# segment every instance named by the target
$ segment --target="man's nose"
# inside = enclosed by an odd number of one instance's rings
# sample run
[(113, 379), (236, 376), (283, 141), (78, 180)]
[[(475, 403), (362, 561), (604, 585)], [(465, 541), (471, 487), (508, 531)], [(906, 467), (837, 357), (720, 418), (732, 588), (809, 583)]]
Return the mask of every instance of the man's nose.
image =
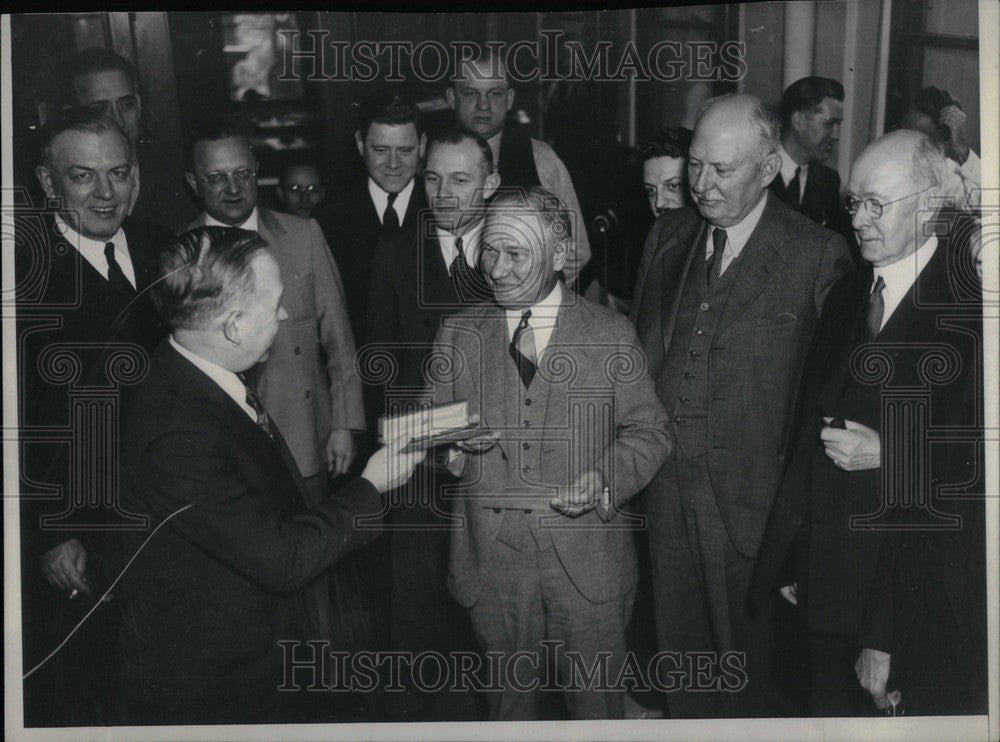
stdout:
[(478, 95), (477, 98), (476, 105), (477, 109), (484, 110), (490, 110), (490, 101), (486, 95)]
[(390, 150), (388, 158), (388, 167), (392, 169), (398, 169), (401, 165), (401, 159), (398, 152)]
[(658, 210), (662, 209), (669, 208), (670, 204), (670, 200), (669, 195), (665, 188), (659, 187), (661, 188), (657, 188), (656, 207)]
[(712, 183), (706, 167), (702, 167), (692, 174), (694, 176), (691, 180), (691, 189), (700, 193), (707, 191)]
[(96, 179), (94, 194), (97, 197), (106, 200), (112, 198), (114, 191), (110, 179), (105, 175), (98, 175)]
[(503, 253), (500, 253), (489, 269), (489, 274), (492, 279), (496, 280), (505, 276), (509, 272), (510, 262)]
[(225, 191), (230, 194), (238, 194), (242, 188), (242, 184), (237, 179), (235, 173), (228, 173), (226, 176), (226, 184)]
[(858, 232), (863, 227), (871, 224), (871, 219), (866, 206), (863, 202), (858, 205), (857, 210), (853, 216), (851, 222), (854, 229)]
[(837, 123), (832, 127), (830, 136), (834, 141), (839, 140), (840, 130), (841, 124)]

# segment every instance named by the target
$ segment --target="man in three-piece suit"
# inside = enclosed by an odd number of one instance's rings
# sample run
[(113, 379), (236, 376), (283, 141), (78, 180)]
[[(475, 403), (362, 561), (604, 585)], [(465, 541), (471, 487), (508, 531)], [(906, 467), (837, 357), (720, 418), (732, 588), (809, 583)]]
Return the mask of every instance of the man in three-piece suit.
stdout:
[(838, 139), (843, 116), (844, 90), (841, 83), (829, 78), (810, 76), (794, 82), (784, 91), (780, 103), (780, 110), (782, 130), (779, 152), (782, 158), (780, 173), (771, 183), (771, 190), (789, 205), (820, 224), (841, 234), (847, 242), (856, 261), (859, 260), (858, 248), (850, 222), (842, 206), (840, 177), (837, 171), (823, 164), (829, 158)]
[[(944, 192), (944, 158), (935, 145), (920, 133), (900, 130), (868, 145), (855, 163), (848, 189), (849, 208), (866, 263), (836, 283), (828, 295), (807, 367), (792, 453), (770, 516), (752, 593), (753, 603), (767, 602), (778, 588), (801, 608), (809, 631), (810, 691), (814, 715), (863, 715), (903, 703), (908, 714), (986, 713), (985, 542), (982, 468), (981, 288), (959, 229), (933, 230), (936, 202)], [(865, 702), (862, 688), (873, 695)]]
[[(489, 430), (455, 449), (448, 465), (461, 481), (451, 494), (463, 525), (452, 531), (448, 588), (468, 610), (483, 649), (514, 665), (501, 692), (489, 693), (492, 720), (539, 719), (539, 682), (551, 688), (543, 641), (557, 642), (556, 657), (570, 719), (623, 718), (624, 689), (616, 684), (625, 656), (625, 627), (630, 616), (637, 577), (636, 558), (629, 520), (616, 510), (648, 482), (670, 452), (664, 407), (659, 403), (632, 328), (624, 318), (567, 290), (558, 276), (566, 258), (571, 219), (557, 197), (538, 186), (499, 192), (490, 205), (484, 226), (482, 266), (496, 301), (472, 307), (444, 321), (435, 346), (445, 363), (428, 366), (436, 404), (463, 400)], [(600, 655), (609, 660), (597, 677), (582, 685), (565, 653), (576, 653), (589, 669)]]
[[(443, 319), (492, 295), (478, 268), (485, 199), (492, 195), (500, 180), (493, 171), (492, 152), (483, 138), (455, 127), (437, 132), (429, 139), (423, 181), (432, 212), (423, 216), (414, 232), (402, 232), (380, 244), (372, 263), (369, 293), (368, 338), (370, 351), (390, 354), (397, 371), (372, 409), (383, 415), (426, 400), (424, 369)], [(395, 510), (389, 520), (392, 581), (391, 630), (394, 648), (407, 651), (465, 649), (475, 644), (466, 614), (448, 593), (446, 584), (449, 517), (441, 497), (442, 489), (455, 480), (445, 469), (428, 464), (420, 468), (404, 492), (395, 493)], [(454, 701), (440, 700), (450, 715), (459, 707)], [(418, 702), (429, 707), (430, 698)], [(429, 708), (430, 715), (442, 713)], [(447, 718), (464, 718), (460, 713)]]
[[(114, 500), (115, 454), (98, 436), (116, 434), (87, 416), (100, 406), (103, 424), (112, 424), (123, 402), (117, 388), (130, 365), (140, 377), (148, 357), (165, 332), (146, 290), (154, 279), (158, 250), (172, 238), (166, 230), (127, 216), (137, 173), (135, 154), (122, 128), (94, 109), (67, 110), (50, 125), (36, 172), (43, 191), (57, 211), (34, 222), (18, 221), (16, 260), (20, 360), (18, 370), (21, 395), (22, 566), (25, 664), (28, 669), (58, 645), (114, 577), (114, 548), (109, 529), (128, 524)], [(107, 681), (103, 664), (94, 660), (111, 649), (118, 622), (116, 605), (103, 605), (73, 643), (25, 683), (26, 721), (30, 724), (85, 725), (105, 723)], [(69, 444), (52, 440), (52, 433), (62, 430), (74, 434)], [(58, 487), (56, 499), (44, 492)]]
[(338, 270), (317, 222), (258, 207), (257, 172), (259, 166), (247, 139), (231, 129), (208, 130), (193, 140), (187, 181), (206, 209), (188, 228), (216, 225), (235, 226), (257, 232), (266, 240), (280, 267), (286, 291), (283, 303), (290, 319), (281, 326), (267, 360), (252, 371), (254, 385), (283, 432), (315, 503), (327, 495), (327, 474), (344, 475), (355, 456), (354, 432), (365, 429), (361, 384), (354, 367), (355, 348)]
[[(761, 637), (752, 636), (741, 610), (768, 511), (784, 464), (785, 439), (804, 359), (826, 292), (850, 261), (843, 239), (790, 209), (766, 190), (780, 168), (777, 124), (762, 103), (752, 96), (731, 95), (709, 101), (699, 114), (689, 155), (688, 183), (695, 206), (661, 214), (648, 237), (631, 310), (661, 400), (670, 414), (669, 434), (675, 446), (671, 457), (648, 488), (649, 536), (660, 650), (740, 653), (753, 692), (755, 664), (767, 665), (767, 649)], [(670, 694), (668, 702), (673, 717), (754, 712), (743, 689), (738, 693), (687, 692), (689, 687)]]
[(117, 724), (166, 724), (325, 720), (330, 708), (327, 694), (280, 691), (297, 680), (284, 674), (284, 650), (300, 660), (305, 647), (283, 648), (279, 641), (330, 641), (329, 626), (321, 617), (326, 598), (321, 574), (343, 554), (377, 535), (379, 522), (369, 517), (366, 529), (357, 526), (359, 516), (371, 516), (381, 511), (380, 493), (405, 481), (423, 454), (399, 454), (402, 438), (370, 457), (363, 474), (332, 495), (314, 504), (278, 426), (242, 374), (265, 359), (282, 323), (292, 321), (283, 306), (283, 286), (278, 265), (260, 235), (240, 229), (209, 227), (189, 231), (165, 251), (153, 299), (173, 332), (154, 353), (148, 378), (140, 386), (122, 428), (123, 505), (149, 519), (147, 531), (130, 532), (125, 553), (135, 556), (122, 581), (124, 615), (115, 686)]
[(425, 137), (419, 127), (418, 110), (414, 104), (391, 90), (369, 96), (359, 108), (355, 142), (364, 166), (363, 176), (353, 179), (335, 192), (313, 214), (323, 230), (344, 280), (348, 310), (357, 347), (366, 344), (367, 312), (377, 302), (370, 302), (368, 296), (369, 280), (373, 258), (380, 239), (400, 239), (407, 241), (416, 234), (418, 217), (427, 206), (420, 178), (416, 174), (424, 153)]

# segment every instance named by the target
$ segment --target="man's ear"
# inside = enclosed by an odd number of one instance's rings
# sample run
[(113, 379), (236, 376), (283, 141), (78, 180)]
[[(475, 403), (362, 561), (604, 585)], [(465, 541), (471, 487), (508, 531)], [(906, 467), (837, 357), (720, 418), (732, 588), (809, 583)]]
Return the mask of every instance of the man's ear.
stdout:
[(800, 131), (804, 128), (806, 120), (804, 112), (800, 111), (794, 111), (790, 120), (793, 130)]
[(354, 134), (355, 141), (357, 149), (359, 156), (364, 156), (364, 142), (362, 138), (359, 130), (356, 130)]
[(781, 155), (775, 152), (768, 155), (764, 158), (761, 169), (761, 181), (764, 188), (768, 187), (779, 173), (781, 167), (782, 159)]
[(513, 88), (509, 88), (507, 92), (507, 96), (506, 111), (509, 112), (512, 108), (514, 101), (515, 95), (515, 91)]
[(240, 345), (242, 337), (242, 324), (241, 326), (242, 316), (240, 311), (234, 310), (229, 313), (223, 322), (223, 333), (227, 340), (236, 345)]
[(418, 157), (422, 160), (425, 154), (426, 148), (427, 138), (426, 133), (421, 133), (420, 136), (418, 148)]
[(569, 246), (569, 239), (563, 239), (555, 244), (553, 247), (553, 269), (557, 272), (562, 270), (568, 258)]
[(42, 165), (36, 166), (35, 174), (47, 198), (54, 199), (57, 197), (52, 176), (48, 169)]
[(197, 180), (194, 175), (190, 172), (185, 172), (184, 176), (186, 181), (188, 185), (195, 194), (197, 194)]
[(446, 99), (448, 104), (451, 109), (455, 109), (456, 105), (456, 95), (453, 86), (450, 85), (446, 88), (445, 93)]
[(486, 201), (494, 194), (499, 187), (501, 182), (501, 178), (499, 174), (493, 173), (486, 177), (483, 188), (483, 200)]

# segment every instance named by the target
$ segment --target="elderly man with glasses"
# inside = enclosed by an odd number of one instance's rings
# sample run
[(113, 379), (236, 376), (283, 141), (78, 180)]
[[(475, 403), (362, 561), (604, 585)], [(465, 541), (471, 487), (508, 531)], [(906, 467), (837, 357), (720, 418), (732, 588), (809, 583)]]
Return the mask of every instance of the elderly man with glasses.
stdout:
[(186, 178), (205, 210), (189, 227), (232, 226), (260, 233), (278, 263), (285, 288), (282, 302), (290, 320), (282, 323), (268, 356), (252, 370), (254, 386), (286, 440), (315, 504), (328, 494), (328, 476), (345, 474), (355, 455), (353, 432), (365, 429), (360, 382), (354, 367), (355, 345), (347, 313), (341, 278), (321, 230), (316, 221), (269, 210), (258, 206), (257, 174), (259, 165), (248, 141), (241, 131), (220, 127), (200, 132), (192, 142)]
[(812, 713), (822, 716), (865, 715), (878, 712), (917, 714), (978, 714), (986, 712), (985, 553), (982, 468), (981, 286), (959, 228), (946, 235), (937, 229), (945, 163), (939, 148), (919, 132), (895, 131), (870, 144), (855, 162), (844, 202), (866, 263), (834, 285), (826, 300), (804, 379), (793, 451), (771, 513), (750, 599), (763, 606), (776, 589), (798, 606), (809, 630), (809, 659)]

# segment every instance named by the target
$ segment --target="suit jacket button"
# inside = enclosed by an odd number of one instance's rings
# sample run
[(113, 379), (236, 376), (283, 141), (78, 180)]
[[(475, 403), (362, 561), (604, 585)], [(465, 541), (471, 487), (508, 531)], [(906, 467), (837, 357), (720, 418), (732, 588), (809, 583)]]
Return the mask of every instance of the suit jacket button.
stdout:
[(522, 445), (523, 450), (529, 450), (530, 448), (530, 444), (527, 442), (523, 442)]
[(703, 335), (704, 333), (704, 331), (702, 329), (698, 328), (695, 329), (695, 334), (698, 335)]
[(531, 426), (531, 424), (530, 420), (524, 420), (522, 424), (524, 426), (523, 427), (527, 428)]
[(532, 401), (530, 398), (526, 398), (524, 401), (524, 405), (526, 406), (530, 406), (532, 405)]
[(311, 398), (311, 390), (306, 390), (305, 393), (305, 398), (307, 399)]
[(687, 379), (691, 379), (695, 376), (690, 372), (685, 371), (683, 374), (683, 378)]
[(710, 309), (710, 305), (706, 302), (703, 302), (700, 306), (701, 311), (706, 311)]
[(502, 512), (501, 508), (493, 508), (493, 512), (496, 514), (500, 514)]
[(530, 465), (523, 465), (520, 470), (524, 473), (528, 473), (531, 469)]
[(301, 353), (301, 348), (300, 346), (296, 346), (294, 349), (294, 353), (297, 355), (300, 355)]
[(689, 355), (691, 358), (695, 358), (699, 356), (700, 354), (696, 351), (694, 349), (690, 349), (689, 351)]
[(684, 418), (683, 418), (679, 416), (674, 416), (673, 421), (674, 423), (679, 425), (684, 423)]

